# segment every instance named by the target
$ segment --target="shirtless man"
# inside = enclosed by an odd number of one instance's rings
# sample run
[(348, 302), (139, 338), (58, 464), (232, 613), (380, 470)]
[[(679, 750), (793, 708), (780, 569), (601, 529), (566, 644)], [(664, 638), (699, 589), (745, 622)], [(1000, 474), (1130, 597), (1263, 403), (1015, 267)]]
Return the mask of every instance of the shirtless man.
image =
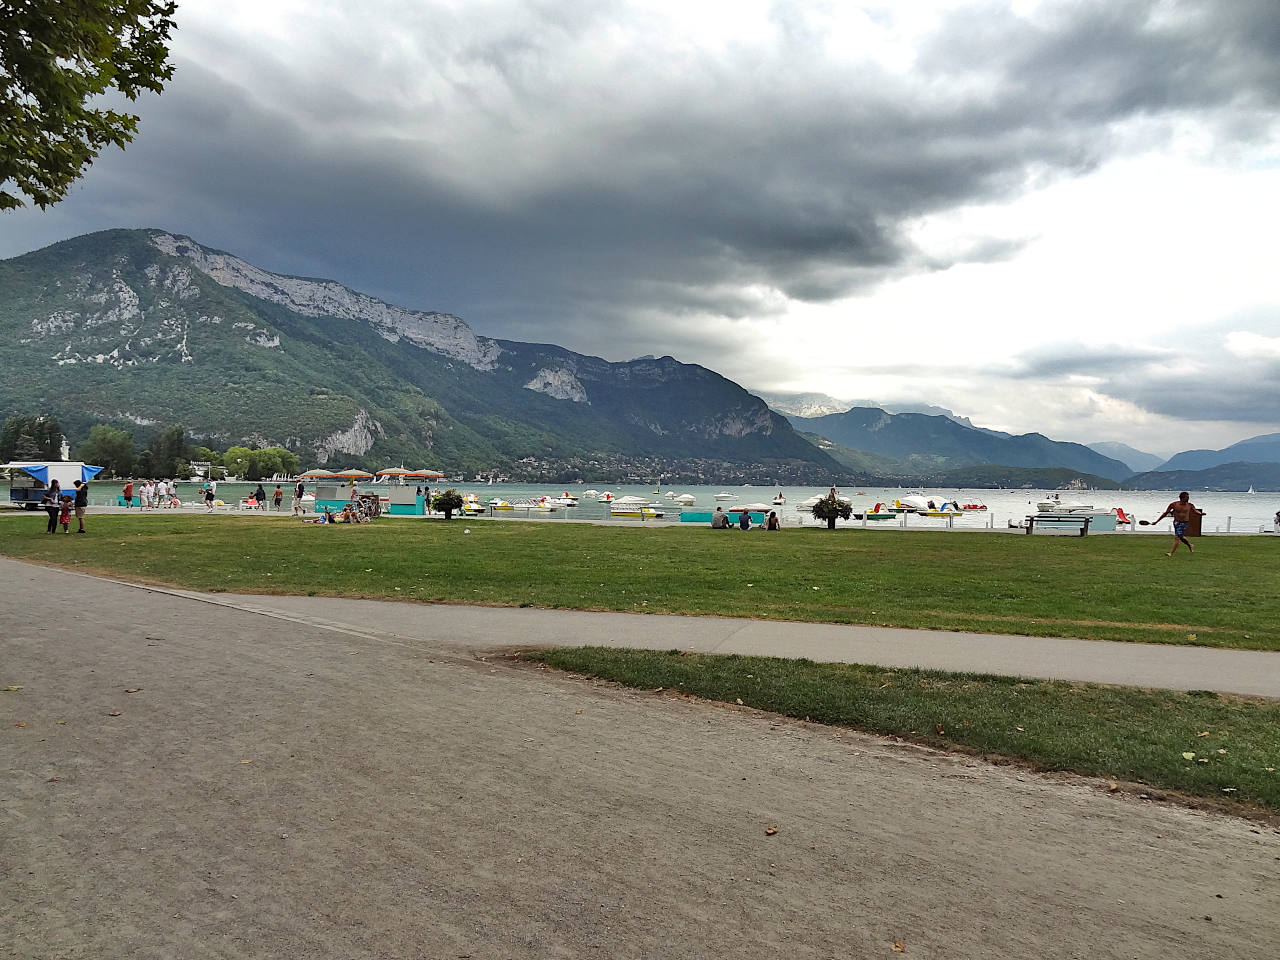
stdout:
[(1205, 512), (1196, 508), (1189, 500), (1189, 493), (1184, 491), (1179, 494), (1179, 499), (1170, 503), (1163, 513), (1153, 522), (1157, 523), (1166, 516), (1172, 516), (1174, 521), (1173, 527), (1174, 539), (1172, 549), (1165, 555), (1171, 557), (1176, 550), (1180, 542), (1186, 545), (1189, 552), (1194, 553), (1193, 545), (1186, 539), (1185, 534), (1189, 520), (1194, 513), (1203, 516)]

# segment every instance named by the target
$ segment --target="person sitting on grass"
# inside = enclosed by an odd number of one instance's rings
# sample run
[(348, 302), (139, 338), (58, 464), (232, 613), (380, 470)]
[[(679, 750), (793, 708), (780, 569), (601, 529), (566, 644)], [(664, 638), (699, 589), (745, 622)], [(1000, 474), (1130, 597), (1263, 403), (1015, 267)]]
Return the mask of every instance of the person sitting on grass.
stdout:
[(711, 523), (712, 529), (729, 529), (730, 525), (728, 515), (723, 512), (723, 508), (717, 507)]

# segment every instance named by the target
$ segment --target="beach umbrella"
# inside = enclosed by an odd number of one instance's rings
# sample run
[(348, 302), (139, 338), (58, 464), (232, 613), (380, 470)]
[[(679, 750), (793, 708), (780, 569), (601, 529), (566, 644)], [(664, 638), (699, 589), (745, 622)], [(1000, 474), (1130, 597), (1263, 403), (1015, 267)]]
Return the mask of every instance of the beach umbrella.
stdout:
[(391, 476), (396, 477), (415, 476), (419, 475), (412, 471), (408, 470), (402, 467), (394, 467), (377, 471), (377, 476)]
[(338, 477), (346, 479), (371, 479), (373, 475), (367, 471), (355, 468), (349, 468), (341, 471), (334, 471), (332, 475)]
[(444, 473), (436, 471), (428, 470), (418, 470), (406, 472), (404, 476), (423, 479), (440, 479), (444, 477)]
[(298, 475), (299, 479), (310, 479), (331, 478), (335, 476), (331, 471), (319, 468), (315, 468), (304, 472)]

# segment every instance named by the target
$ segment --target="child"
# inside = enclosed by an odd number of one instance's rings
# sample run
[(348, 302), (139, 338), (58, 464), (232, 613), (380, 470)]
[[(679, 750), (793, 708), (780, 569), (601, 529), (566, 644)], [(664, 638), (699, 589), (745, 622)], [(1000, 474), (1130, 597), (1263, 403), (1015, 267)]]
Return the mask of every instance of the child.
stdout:
[(71, 507), (72, 501), (69, 496), (62, 496), (61, 501), (60, 521), (64, 533), (69, 534), (69, 527), (71, 516)]

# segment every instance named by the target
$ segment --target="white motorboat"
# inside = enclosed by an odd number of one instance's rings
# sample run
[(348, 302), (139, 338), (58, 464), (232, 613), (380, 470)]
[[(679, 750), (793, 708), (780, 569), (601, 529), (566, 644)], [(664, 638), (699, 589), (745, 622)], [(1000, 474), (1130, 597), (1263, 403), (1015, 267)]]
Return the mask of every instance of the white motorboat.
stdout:
[(681, 494), (673, 498), (673, 502), (682, 505), (687, 505), (695, 503), (697, 498), (690, 494)]
[(787, 501), (781, 490), (780, 489), (771, 502), (775, 505), (784, 505)]
[(1037, 511), (1043, 513), (1065, 513), (1088, 512), (1094, 510), (1094, 505), (1076, 501), (1064, 501), (1058, 493), (1036, 503)]
[(615, 501), (617, 499), (614, 494), (608, 491), (603, 491), (597, 498), (597, 502), (608, 503)]
[(566, 506), (577, 506), (579, 502), (577, 497), (573, 496), (566, 491), (559, 497), (551, 498), (550, 502), (557, 505)]
[(593, 489), (590, 489), (583, 491), (582, 496), (585, 497), (597, 497), (600, 495), (600, 491)]
[(716, 501), (729, 501), (738, 499), (738, 494), (722, 491), (713, 496)]
[(660, 518), (664, 515), (661, 505), (652, 503), (644, 497), (626, 496), (615, 500), (610, 505), (610, 512), (612, 517), (632, 517), (644, 519)]

